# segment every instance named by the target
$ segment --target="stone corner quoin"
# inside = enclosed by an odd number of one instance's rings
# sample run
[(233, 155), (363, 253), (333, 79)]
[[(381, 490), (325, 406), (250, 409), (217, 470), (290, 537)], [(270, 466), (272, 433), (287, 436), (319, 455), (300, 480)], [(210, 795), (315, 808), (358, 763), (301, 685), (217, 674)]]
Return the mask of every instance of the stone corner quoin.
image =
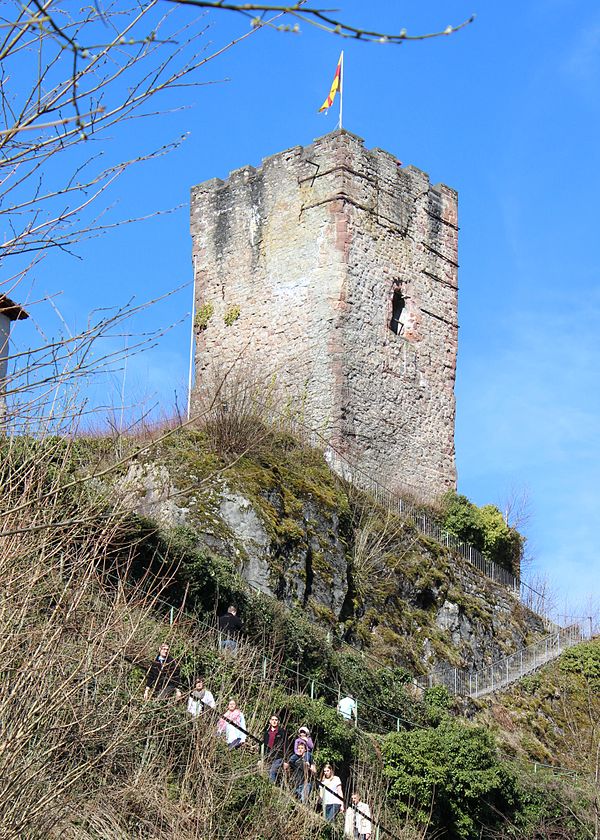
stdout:
[(443, 184), (431, 185), (427, 174), (412, 166), (403, 167), (393, 154), (380, 149), (366, 150), (360, 137), (339, 129), (305, 147), (297, 146), (264, 159), (259, 167), (246, 166), (232, 172), (226, 181), (215, 178), (191, 188), (191, 223), (195, 280), (196, 328), (195, 384), (191, 409), (197, 412), (220, 371), (242, 364), (247, 375), (280, 388), (304, 425), (324, 436), (336, 452), (392, 490), (408, 491), (429, 501), (456, 485), (454, 444), (457, 325), (457, 192)]

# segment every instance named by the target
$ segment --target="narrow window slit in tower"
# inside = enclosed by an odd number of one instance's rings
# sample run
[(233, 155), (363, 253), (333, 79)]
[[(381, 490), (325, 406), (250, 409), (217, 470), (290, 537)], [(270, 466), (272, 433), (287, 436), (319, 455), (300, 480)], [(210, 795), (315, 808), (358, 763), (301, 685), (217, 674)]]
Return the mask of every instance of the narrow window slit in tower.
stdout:
[(404, 323), (402, 316), (405, 308), (405, 301), (400, 291), (396, 289), (393, 294), (392, 305), (392, 314), (389, 326), (390, 330), (396, 334), (400, 335), (403, 331)]

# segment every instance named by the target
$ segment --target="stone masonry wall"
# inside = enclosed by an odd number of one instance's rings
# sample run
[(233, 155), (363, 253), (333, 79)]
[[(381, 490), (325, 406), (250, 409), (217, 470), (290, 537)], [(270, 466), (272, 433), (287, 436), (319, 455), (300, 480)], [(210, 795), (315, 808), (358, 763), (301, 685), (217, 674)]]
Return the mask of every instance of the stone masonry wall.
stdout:
[[(457, 344), (457, 193), (443, 185), (431, 186), (426, 174), (412, 167), (402, 168), (393, 155), (378, 149), (367, 151), (359, 137), (337, 130), (307, 147), (294, 147), (264, 160), (260, 168), (245, 167), (232, 173), (226, 183), (216, 178), (192, 189), (191, 218), (198, 318), (195, 389), (191, 408), (198, 411), (215, 366), (224, 371), (240, 361), (266, 380), (284, 385), (302, 423), (321, 432), (340, 453), (393, 489), (406, 489), (429, 500), (455, 484), (454, 441), (454, 386)], [(395, 293), (405, 303), (395, 332), (390, 327)]]

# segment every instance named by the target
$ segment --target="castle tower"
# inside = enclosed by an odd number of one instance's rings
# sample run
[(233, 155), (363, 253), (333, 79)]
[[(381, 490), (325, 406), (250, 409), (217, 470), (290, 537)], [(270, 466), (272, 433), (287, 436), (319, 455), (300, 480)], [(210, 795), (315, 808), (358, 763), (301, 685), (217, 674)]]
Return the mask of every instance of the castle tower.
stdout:
[(364, 149), (362, 139), (340, 129), (305, 147), (295, 147), (265, 159), (259, 169), (248, 166), (232, 172), (226, 182), (214, 178), (191, 189), (191, 218), (197, 315), (196, 374), (191, 411), (198, 410), (210, 367), (217, 361), (226, 369), (241, 359), (286, 388), (303, 424), (317, 430), (330, 443), (333, 459), (337, 452), (388, 487), (431, 499), (455, 485), (454, 434), (455, 407), (454, 388), (457, 347), (457, 194), (442, 184), (431, 186), (427, 174), (411, 166), (404, 168), (388, 151)]

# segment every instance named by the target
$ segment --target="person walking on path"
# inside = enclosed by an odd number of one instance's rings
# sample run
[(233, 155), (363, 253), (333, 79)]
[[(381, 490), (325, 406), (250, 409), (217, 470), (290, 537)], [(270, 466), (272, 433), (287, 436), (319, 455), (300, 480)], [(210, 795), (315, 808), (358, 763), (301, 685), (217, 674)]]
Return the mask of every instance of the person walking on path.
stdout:
[(275, 783), (279, 772), (287, 757), (288, 746), (288, 742), (286, 730), (281, 726), (277, 715), (273, 714), (270, 718), (268, 727), (264, 730), (263, 739), (264, 753), (265, 759), (269, 768), (269, 778), (271, 782)]
[(344, 836), (352, 840), (371, 840), (372, 827), (371, 822), (371, 813), (369, 805), (361, 800), (359, 792), (352, 793), (350, 806), (346, 810), (344, 829)]
[(313, 788), (312, 779), (316, 772), (316, 767), (309, 759), (304, 741), (300, 741), (297, 746), (297, 749), (287, 763), (284, 763), (284, 769), (289, 770), (290, 774), (290, 781), (293, 787), (296, 797), (305, 805)]
[(238, 637), (242, 630), (242, 624), (241, 620), (237, 614), (237, 607), (230, 605), (225, 613), (218, 618), (218, 627), (220, 634), (219, 646), (221, 650), (228, 650), (234, 653), (237, 648), (238, 644)]
[(324, 767), (319, 790), (319, 795), (322, 801), (324, 817), (327, 821), (332, 822), (335, 818), (338, 812), (344, 812), (343, 792), (340, 778), (334, 772), (334, 767), (330, 764), (326, 764)]
[(346, 721), (351, 721), (353, 717), (356, 721), (357, 715), (357, 704), (351, 693), (350, 693), (338, 701), (337, 710)]
[(187, 711), (195, 718), (199, 717), (208, 708), (214, 709), (216, 705), (213, 694), (209, 690), (205, 688), (203, 679), (199, 677), (195, 681), (194, 686), (188, 698)]
[(228, 709), (219, 720), (217, 726), (217, 733), (224, 736), (229, 749), (235, 749), (245, 742), (247, 737), (245, 718), (242, 711), (238, 708), (235, 699), (230, 699), (228, 703)]
[(146, 684), (144, 694), (144, 700), (149, 700), (151, 696), (157, 699), (167, 699), (174, 696), (176, 701), (180, 700), (182, 696), (180, 688), (181, 682), (179, 668), (176, 661), (169, 653), (170, 648), (167, 643), (162, 643), (159, 648), (158, 654), (148, 670), (146, 678)]

